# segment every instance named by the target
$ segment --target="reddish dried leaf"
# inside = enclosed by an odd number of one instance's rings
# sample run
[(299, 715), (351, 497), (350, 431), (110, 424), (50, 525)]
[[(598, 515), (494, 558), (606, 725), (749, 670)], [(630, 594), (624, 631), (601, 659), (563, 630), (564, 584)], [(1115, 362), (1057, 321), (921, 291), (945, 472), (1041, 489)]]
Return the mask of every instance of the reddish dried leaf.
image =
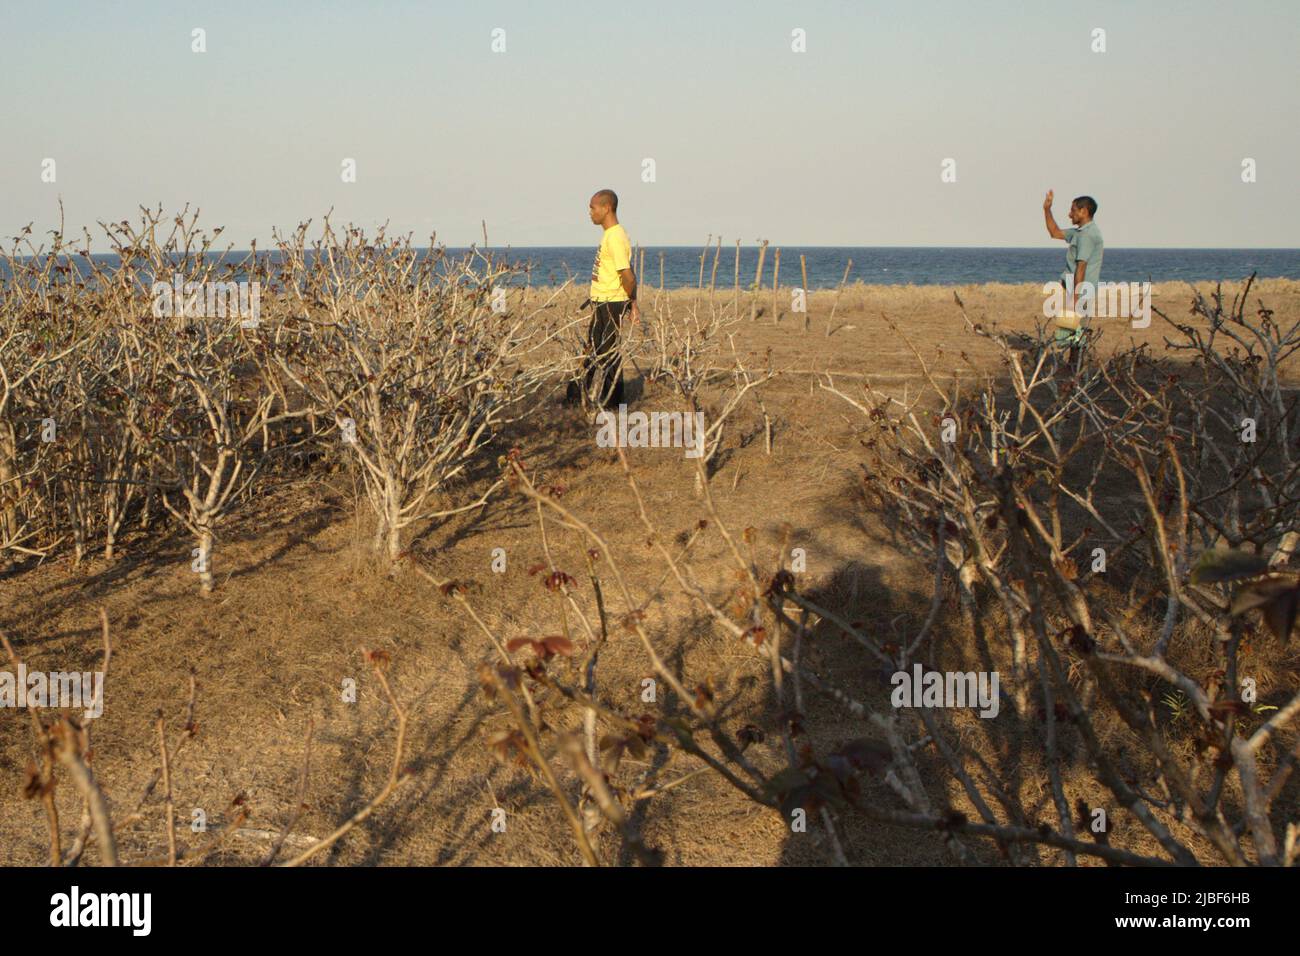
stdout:
[(572, 654), (573, 650), (573, 644), (568, 638), (558, 635), (544, 637), (540, 643), (547, 653), (548, 656), (554, 654), (568, 656)]

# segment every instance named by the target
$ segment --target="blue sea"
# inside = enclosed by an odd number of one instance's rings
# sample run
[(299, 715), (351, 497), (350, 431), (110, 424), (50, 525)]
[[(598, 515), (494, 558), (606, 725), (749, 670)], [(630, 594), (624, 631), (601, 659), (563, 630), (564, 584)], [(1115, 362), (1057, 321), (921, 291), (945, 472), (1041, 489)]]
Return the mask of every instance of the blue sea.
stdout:
[[(851, 260), (848, 280), (874, 284), (917, 284), (960, 285), (986, 283), (1041, 283), (1056, 279), (1065, 268), (1064, 243), (1051, 246), (1024, 248), (850, 247), (782, 247), (779, 279), (783, 286), (801, 286), (800, 255), (805, 257), (810, 289), (837, 286)], [(1103, 277), (1116, 281), (1238, 280), (1257, 272), (1261, 278), (1283, 277), (1300, 280), (1300, 249), (1105, 249)], [(594, 247), (497, 249), (497, 254), (533, 264), (533, 283), (547, 282), (573, 275), (580, 279), (589, 274)], [(638, 277), (642, 285), (660, 286), (660, 259), (663, 255), (663, 280), (666, 288), (695, 287), (700, 280), (700, 247), (647, 247), (644, 251), (644, 274)], [(735, 274), (735, 247), (724, 245), (718, 267), (717, 287), (732, 288)], [(759, 250), (753, 245), (741, 248), (740, 285), (746, 289), (754, 282)], [(764, 263), (763, 286), (771, 287), (775, 247), (769, 246)], [(708, 287), (715, 253), (711, 249), (705, 257), (703, 283)]]
[[(1064, 269), (1064, 245), (1047, 245), (1031, 248), (842, 247), (782, 247), (779, 278), (782, 286), (801, 286), (800, 255), (805, 256), (810, 289), (833, 287), (840, 282), (849, 263), (848, 281), (892, 285), (959, 285), (989, 283), (1041, 283), (1055, 280)], [(1300, 280), (1300, 249), (1212, 249), (1106, 248), (1102, 279), (1125, 282), (1144, 281), (1158, 282), (1215, 280), (1236, 281), (1255, 273), (1262, 278), (1281, 277)], [(529, 267), (533, 285), (557, 284), (572, 276), (581, 285), (589, 276), (595, 246), (585, 247), (494, 247), (489, 250), (498, 259)], [(700, 280), (700, 247), (645, 247), (642, 286), (659, 287), (661, 278), (666, 288), (695, 287)], [(735, 247), (723, 246), (716, 279), (719, 290), (733, 288), (735, 272)], [(745, 290), (754, 283), (759, 249), (751, 244), (740, 251), (740, 286)], [(775, 260), (775, 246), (768, 246), (761, 285), (771, 288)], [(712, 273), (714, 250), (710, 248), (704, 262), (703, 284), (707, 287)], [(105, 266), (116, 265), (116, 255), (100, 254), (93, 257)], [(220, 254), (226, 261), (237, 262), (247, 254), (239, 251)], [(85, 261), (75, 256), (71, 261), (81, 270)], [(5, 277), (5, 266), (0, 262), (0, 281)], [(277, 254), (264, 252), (274, 263)], [(466, 249), (447, 249), (453, 255)]]

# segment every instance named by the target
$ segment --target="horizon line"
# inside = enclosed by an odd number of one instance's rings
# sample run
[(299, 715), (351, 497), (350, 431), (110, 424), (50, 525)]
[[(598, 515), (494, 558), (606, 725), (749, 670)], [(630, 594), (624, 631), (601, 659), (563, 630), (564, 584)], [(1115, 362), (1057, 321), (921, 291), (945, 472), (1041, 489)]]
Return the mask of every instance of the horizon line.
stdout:
[[(769, 242), (769, 249), (784, 248), (811, 249), (860, 249), (973, 250), (1038, 251), (1049, 251), (1060, 247), (1053, 245), (1018, 246), (988, 245), (825, 245), (790, 243), (779, 246)], [(1192, 251), (1291, 252), (1300, 255), (1300, 247), (1248, 246), (1137, 246), (1107, 246), (1107, 251)], [(484, 250), (551, 250), (588, 249), (591, 244), (545, 245), (488, 244), (472, 243), (463, 245), (441, 244), (437, 246), (413, 245), (412, 249), (421, 250), (440, 248), (459, 250), (477, 249)], [(637, 243), (635, 247), (644, 249), (699, 250), (717, 249), (716, 245), (650, 244)], [(209, 253), (250, 252), (252, 247), (230, 247), (211, 249)], [(259, 251), (270, 251), (274, 246), (259, 247)], [(117, 253), (103, 252), (94, 255), (113, 255)], [(761, 248), (753, 245), (741, 248)]]

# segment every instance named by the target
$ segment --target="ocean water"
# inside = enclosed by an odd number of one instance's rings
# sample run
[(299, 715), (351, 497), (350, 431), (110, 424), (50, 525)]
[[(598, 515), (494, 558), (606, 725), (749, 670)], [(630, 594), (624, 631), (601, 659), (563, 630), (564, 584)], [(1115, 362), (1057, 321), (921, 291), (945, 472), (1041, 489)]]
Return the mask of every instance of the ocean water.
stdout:
[[(1032, 248), (836, 247), (782, 247), (779, 279), (782, 286), (801, 286), (800, 254), (805, 257), (810, 289), (832, 287), (840, 282), (850, 261), (848, 280), (876, 284), (919, 284), (1041, 283), (1055, 280), (1065, 269), (1064, 243)], [(1300, 279), (1300, 249), (1140, 249), (1106, 248), (1102, 280), (1163, 282), (1242, 279), (1255, 272), (1261, 277)], [(519, 261), (532, 263), (534, 283), (588, 275), (595, 249), (551, 247), (497, 250)], [(644, 251), (644, 274), (638, 277), (643, 285), (660, 286), (660, 254), (663, 258), (663, 280), (666, 287), (696, 286), (700, 279), (700, 247), (647, 247)], [(723, 246), (716, 279), (718, 288), (732, 288), (735, 280), (735, 246)], [(758, 256), (756, 246), (742, 247), (740, 258), (740, 285), (746, 289), (754, 282)], [(764, 263), (763, 286), (772, 286), (775, 248), (769, 245)], [(703, 282), (708, 287), (715, 255), (711, 249), (705, 258)]]
[[(833, 287), (840, 282), (849, 263), (848, 281), (893, 285), (960, 285), (985, 283), (1036, 284), (1056, 280), (1064, 269), (1064, 243), (1025, 248), (848, 247), (782, 247), (779, 280), (783, 287), (801, 286), (800, 254), (805, 257), (810, 289)], [(1106, 248), (1102, 279), (1116, 282), (1238, 280), (1255, 273), (1262, 278), (1300, 279), (1300, 249), (1142, 249)], [(557, 284), (571, 277), (580, 285), (588, 281), (595, 245), (588, 247), (491, 247), (494, 257), (526, 267), (533, 285)], [(642, 286), (670, 288), (695, 287), (700, 281), (700, 247), (645, 247)], [(719, 289), (732, 289), (736, 277), (735, 246), (723, 247), (715, 279)], [(742, 290), (753, 285), (758, 261), (758, 248), (752, 244), (741, 248), (739, 271)], [(763, 267), (762, 286), (772, 287), (776, 246), (769, 246)], [(703, 281), (707, 288), (713, 273), (714, 249), (705, 255)], [(99, 253), (93, 257), (104, 266), (115, 266), (117, 256)], [(223, 254), (227, 261), (238, 262), (246, 253), (237, 251)], [(70, 261), (84, 273), (84, 260), (74, 256)], [(6, 266), (0, 261), (0, 282), (6, 277)], [(453, 255), (469, 250), (448, 248)], [(261, 253), (276, 262), (276, 253)]]

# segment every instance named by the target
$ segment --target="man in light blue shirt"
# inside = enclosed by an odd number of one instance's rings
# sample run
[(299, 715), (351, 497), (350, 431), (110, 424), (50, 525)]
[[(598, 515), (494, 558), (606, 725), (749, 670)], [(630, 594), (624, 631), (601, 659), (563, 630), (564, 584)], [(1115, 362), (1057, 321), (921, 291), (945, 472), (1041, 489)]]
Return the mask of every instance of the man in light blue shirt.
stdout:
[[(1071, 204), (1068, 216), (1074, 227), (1063, 230), (1058, 227), (1051, 210), (1054, 194), (1049, 190), (1043, 204), (1047, 229), (1052, 238), (1067, 241), (1066, 269), (1061, 278), (1066, 290), (1066, 309), (1081, 313), (1086, 318), (1092, 314), (1101, 273), (1104, 250), (1104, 239), (1093, 218), (1098, 207), (1096, 201), (1090, 196), (1077, 197)], [(1078, 330), (1057, 329), (1056, 338), (1058, 344), (1068, 344), (1075, 348), (1082, 338), (1087, 325), (1081, 324)], [(1087, 282), (1087, 292), (1080, 296), (1080, 289)]]

